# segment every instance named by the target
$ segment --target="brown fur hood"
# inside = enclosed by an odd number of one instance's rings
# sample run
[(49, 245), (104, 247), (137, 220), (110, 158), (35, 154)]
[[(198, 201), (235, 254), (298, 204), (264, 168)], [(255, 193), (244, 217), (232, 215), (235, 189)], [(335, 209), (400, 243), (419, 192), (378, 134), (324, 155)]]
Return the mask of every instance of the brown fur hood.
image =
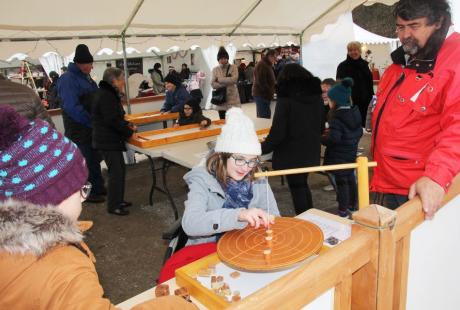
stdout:
[(45, 207), (23, 202), (19, 202), (14, 200), (0, 202), (0, 252), (6, 252), (12, 254), (32, 254), (36, 256), (40, 256), (46, 253), (49, 249), (59, 245), (81, 242), (83, 237), (75, 222), (65, 216), (53, 207), (49, 206)]

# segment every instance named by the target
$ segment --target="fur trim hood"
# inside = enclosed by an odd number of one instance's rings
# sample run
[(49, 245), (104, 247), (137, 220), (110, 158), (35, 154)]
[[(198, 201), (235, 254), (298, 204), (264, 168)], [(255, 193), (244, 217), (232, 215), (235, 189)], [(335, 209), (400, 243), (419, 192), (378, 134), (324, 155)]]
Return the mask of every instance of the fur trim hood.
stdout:
[(75, 222), (65, 216), (53, 207), (49, 206), (43, 207), (24, 202), (20, 202), (13, 200), (0, 202), (0, 251), (12, 254), (25, 254), (29, 253), (38, 256), (44, 255), (49, 249), (59, 245), (77, 243), (81, 242), (83, 237)]

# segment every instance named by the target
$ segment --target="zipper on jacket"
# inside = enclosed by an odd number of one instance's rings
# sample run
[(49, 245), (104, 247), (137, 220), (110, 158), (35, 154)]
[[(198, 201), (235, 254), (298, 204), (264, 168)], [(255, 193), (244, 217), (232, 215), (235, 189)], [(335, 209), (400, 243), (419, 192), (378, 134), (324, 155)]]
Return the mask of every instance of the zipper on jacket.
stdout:
[(405, 77), (405, 75), (403, 71), (400, 76), (388, 93), (383, 104), (382, 105), (377, 116), (375, 126), (372, 146), (373, 144), (373, 149), (372, 156), (375, 157), (374, 154), (376, 146), (376, 142), (378, 131), (379, 123), (388, 99), (396, 87), (400, 84), (401, 84)]

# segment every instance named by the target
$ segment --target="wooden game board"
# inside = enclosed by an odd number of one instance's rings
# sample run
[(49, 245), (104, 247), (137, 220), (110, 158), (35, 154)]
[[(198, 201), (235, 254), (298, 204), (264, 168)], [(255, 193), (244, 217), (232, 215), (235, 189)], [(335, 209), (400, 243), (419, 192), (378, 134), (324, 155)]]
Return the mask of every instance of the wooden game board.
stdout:
[(256, 229), (249, 226), (242, 230), (236, 230), (225, 233), (219, 241), (217, 247), (217, 252), (220, 259), (227, 264), (237, 269), (253, 271), (266, 271), (286, 268), (305, 259), (321, 250), (324, 238), (321, 229), (316, 225), (310, 222), (300, 219), (284, 217), (277, 217), (274, 225), (269, 225), (273, 235), (270, 257), (268, 261), (263, 251), (269, 248), (265, 239), (267, 230), (263, 227)]
[[(207, 137), (219, 135), (221, 131), (221, 127), (225, 124), (225, 120), (216, 120), (211, 122), (210, 126), (201, 130), (199, 124), (186, 125), (172, 128), (160, 129), (142, 132), (132, 136), (127, 142), (141, 148), (147, 148), (159, 146), (167, 144), (185, 141)], [(259, 135), (269, 133), (269, 127), (255, 131)]]
[(174, 113), (167, 113), (163, 114), (162, 115), (160, 111), (153, 111), (151, 112), (140, 113), (134, 114), (126, 114), (125, 116), (125, 120), (133, 124), (139, 125), (170, 120), (176, 119), (180, 117), (178, 112)]

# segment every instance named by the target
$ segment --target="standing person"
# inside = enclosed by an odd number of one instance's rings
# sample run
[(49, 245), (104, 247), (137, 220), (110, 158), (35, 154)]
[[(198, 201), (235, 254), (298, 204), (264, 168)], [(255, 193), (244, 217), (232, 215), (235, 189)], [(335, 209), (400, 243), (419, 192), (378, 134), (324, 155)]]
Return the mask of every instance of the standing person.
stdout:
[[(184, 179), (189, 187), (189, 191), (185, 206), (182, 222), (183, 229), (189, 237), (188, 244), (199, 244), (207, 242), (215, 242), (222, 233), (236, 229), (242, 229), (249, 225), (257, 228), (262, 225), (266, 227), (274, 222), (274, 216), (279, 216), (279, 211), (271, 189), (266, 179), (254, 179), (254, 174), (260, 162), (258, 157), (261, 153), (261, 147), (252, 122), (243, 112), (240, 108), (233, 108), (227, 111), (226, 122), (217, 140), (214, 152), (208, 156), (205, 166), (198, 165), (185, 175)], [(269, 207), (270, 214), (267, 213)]]
[(262, 59), (262, 60), (257, 63), (254, 70), (254, 81), (252, 89), (252, 95), (255, 101), (257, 110), (257, 118), (271, 118), (271, 113), (270, 104), (272, 99), (275, 92), (275, 87), (276, 81), (273, 66), (275, 63), (276, 59), (274, 50), (268, 50), (268, 51)]
[(79, 44), (76, 48), (74, 62), (69, 64), (67, 72), (61, 76), (58, 86), (58, 93), (62, 101), (62, 115), (64, 123), (65, 135), (76, 144), (85, 158), (89, 173), (88, 181), (92, 184), (93, 191), (86, 201), (97, 203), (104, 202), (106, 191), (102, 176), (100, 163), (102, 159), (98, 152), (92, 146), (92, 129), (90, 113), (92, 96), (98, 89), (96, 84), (91, 77), (90, 73), (93, 67), (93, 56), (91, 55), (87, 46), (83, 44)]
[[(93, 254), (83, 240), (77, 221), (82, 209), (82, 202), (91, 190), (90, 184), (86, 183), (88, 172), (85, 166), (85, 161), (77, 147), (60, 133), (51, 128), (49, 124), (38, 119), (31, 123), (9, 106), (0, 106), (0, 148), (3, 159), (0, 163), (1, 178), (0, 187), (0, 272), (0, 309), (117, 309), (104, 295), (94, 264), (95, 260)], [(180, 297), (164, 299), (155, 299), (142, 304), (150, 309), (198, 309)]]
[[(262, 152), (265, 154), (273, 151), (272, 163), (273, 169), (288, 169), (320, 165), (321, 145), (320, 141), (322, 124), (323, 105), (321, 95), (320, 80), (312, 75), (309, 71), (297, 64), (287, 64), (278, 77), (278, 100), (275, 110), (272, 127), (269, 134), (262, 144)], [(294, 205), (295, 213), (299, 214), (313, 207), (312, 198), (308, 183), (308, 174), (295, 174), (286, 176)]]
[(51, 109), (56, 109), (60, 108), (61, 104), (61, 100), (59, 96), (58, 97), (57, 85), (59, 77), (58, 73), (52, 70), (49, 74), (49, 78), (50, 77), (52, 82), (49, 87), (47, 93), (48, 108)]
[[(329, 130), (322, 138), (322, 142), (326, 147), (324, 158), (324, 165), (351, 163), (355, 162), (358, 147), (358, 143), (363, 133), (361, 126), (361, 116), (358, 106), (352, 106), (351, 100), (353, 80), (350, 78), (344, 78), (340, 83), (332, 87), (328, 92), (330, 109), (329, 116)], [(357, 188), (355, 174), (353, 169), (332, 171), (336, 186), (337, 199), (339, 206), (339, 215), (342, 217), (348, 217), (352, 211), (355, 211), (357, 207)]]
[(182, 84), (182, 81), (178, 73), (173, 72), (167, 75), (164, 80), (165, 80), (166, 96), (165, 101), (160, 111), (163, 113), (178, 112), (182, 110), (185, 102), (191, 99), (191, 96)]
[(181, 69), (180, 76), (182, 80), (188, 80), (190, 76), (190, 70), (187, 65), (188, 64), (183, 63)]
[(128, 215), (129, 211), (125, 209), (132, 204), (124, 200), (125, 176), (125, 164), (123, 155), (123, 151), (126, 151), (125, 143), (127, 139), (131, 137), (134, 131), (135, 127), (130, 126), (128, 122), (124, 119), (125, 112), (121, 103), (121, 97), (124, 91), (125, 83), (124, 73), (121, 69), (112, 67), (104, 71), (103, 78), (99, 84), (99, 89), (94, 95), (92, 107), (92, 123), (93, 129), (92, 146), (101, 152), (108, 168), (108, 186), (107, 207), (109, 214), (120, 215)]
[(354, 83), (352, 90), (352, 95), (353, 105), (358, 106), (361, 114), (361, 125), (364, 129), (368, 106), (371, 101), (373, 95), (374, 95), (372, 74), (367, 63), (361, 56), (361, 43), (354, 41), (347, 44), (347, 57), (345, 61), (341, 62), (337, 68), (336, 79), (340, 80), (346, 77), (350, 77), (353, 79)]
[(248, 101), (252, 101), (253, 100), (252, 95), (252, 88), (254, 80), (254, 62), (250, 62), (246, 68), (244, 73), (246, 82), (245, 87), (245, 91), (246, 97)]
[(217, 58), (219, 65), (212, 69), (212, 73), (211, 86), (215, 89), (226, 87), (226, 102), (220, 105), (214, 105), (214, 109), (218, 111), (220, 119), (225, 119), (225, 115), (226, 111), (233, 107), (240, 107), (241, 105), (240, 99), (237, 87), (238, 75), (238, 69), (236, 65), (229, 64), (229, 55), (225, 48), (221, 46), (218, 51)]
[(373, 113), (372, 154), (378, 163), (371, 184), (371, 190), (376, 193), (376, 202), (390, 208), (395, 208), (416, 195), (420, 196), (426, 219), (433, 218), (452, 180), (460, 171), (460, 62), (460, 34), (451, 29), (451, 17), (449, 3), (445, 0), (432, 1), (428, 0), (401, 0), (395, 5), (396, 31), (402, 45), (392, 53), (393, 64), (386, 70), (379, 84), (376, 107)]
[(13, 82), (8, 80), (0, 74), (0, 105), (9, 105), (15, 108), (17, 112), (31, 120), (38, 118), (46, 121), (54, 127), (55, 126), (51, 118), (42, 103), (37, 93), (28, 86)]
[(160, 94), (164, 92), (165, 90), (164, 84), (164, 80), (162, 72), (160, 69), (161, 68), (161, 64), (159, 63), (155, 63), (153, 69), (151, 73), (152, 85), (153, 90), (156, 94)]

